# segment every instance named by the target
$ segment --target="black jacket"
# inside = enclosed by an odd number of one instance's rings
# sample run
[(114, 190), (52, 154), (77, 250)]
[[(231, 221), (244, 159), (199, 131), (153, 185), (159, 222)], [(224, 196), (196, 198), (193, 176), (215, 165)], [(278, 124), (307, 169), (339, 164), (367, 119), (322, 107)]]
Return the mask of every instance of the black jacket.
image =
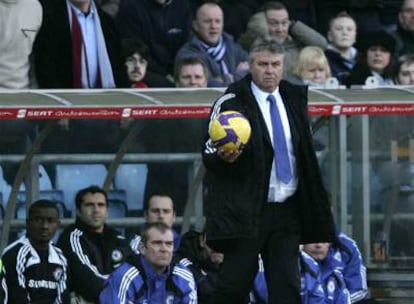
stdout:
[[(52, 303), (59, 304), (70, 304), (69, 292), (67, 285), (68, 272), (67, 261), (61, 250), (51, 243), (48, 249), (40, 251), (34, 248), (27, 237), (22, 237), (4, 249), (2, 256), (3, 268), (0, 274), (0, 303), (25, 304), (48, 304)], [(6, 292), (8, 301), (4, 303)]]
[[(42, 25), (34, 45), (35, 72), (37, 81), (40, 88), (73, 88), (72, 46), (71, 33), (67, 8), (66, 1), (62, 0), (57, 0), (53, 1), (44, 1), (44, 13)], [(111, 17), (97, 7), (109, 58), (116, 86), (121, 87), (127, 86), (127, 80), (124, 66), (121, 61), (120, 46), (120, 39), (113, 20)]]
[(174, 261), (183, 265), (190, 269), (194, 277), (195, 282), (197, 286), (197, 295), (199, 304), (204, 304), (209, 303), (209, 299), (215, 292), (219, 274), (219, 265), (214, 264), (200, 246), (200, 233), (193, 231), (189, 231), (182, 236), (180, 246), (174, 257)]
[[(233, 163), (228, 163), (220, 159), (216, 153), (212, 154), (207, 153), (207, 148), (203, 152), (203, 161), (207, 169), (204, 182), (206, 226), (206, 232), (210, 240), (258, 236), (259, 223), (267, 198), (271, 170), (273, 158), (273, 147), (262, 115), (250, 87), (251, 78), (249, 74), (243, 79), (230, 85), (225, 95), (218, 99), (213, 106), (212, 111), (221, 111), (232, 110), (239, 111), (247, 117), (251, 125), (252, 131), (249, 142), (238, 159)], [(279, 87), (290, 123), (297, 165), (298, 183), (297, 193), (301, 223), (301, 242), (306, 243), (333, 241), (334, 237), (334, 224), (327, 193), (323, 186), (318, 163), (314, 152), (311, 133), (307, 115), (307, 87), (293, 85), (283, 80)]]
[(98, 303), (99, 295), (103, 287), (107, 275), (108, 275), (128, 257), (131, 255), (131, 250), (126, 239), (111, 227), (105, 226), (103, 233), (99, 233), (91, 232), (77, 220), (76, 223), (71, 225), (65, 229), (59, 238), (57, 245), (60, 247), (67, 258), (70, 271), (74, 274), (70, 283), (70, 290), (82, 296), (85, 300)]

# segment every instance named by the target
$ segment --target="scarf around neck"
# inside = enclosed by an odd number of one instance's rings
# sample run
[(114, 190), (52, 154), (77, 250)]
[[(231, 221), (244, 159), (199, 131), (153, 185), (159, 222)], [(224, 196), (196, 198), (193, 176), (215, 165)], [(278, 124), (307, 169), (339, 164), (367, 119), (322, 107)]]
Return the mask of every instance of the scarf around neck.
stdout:
[[(67, 4), (72, 40), (72, 56), (73, 78), (72, 82), (74, 88), (91, 88), (91, 84), (89, 76), (88, 64), (88, 60), (86, 52), (84, 36), (83, 38), (81, 27), (78, 20), (75, 8), (67, 0)], [(90, 3), (90, 10), (95, 13), (93, 20), (96, 34), (97, 44), (98, 67), (97, 76), (97, 81), (95, 87), (100, 88), (115, 88), (115, 83), (112, 69), (108, 54), (99, 16), (97, 13), (97, 9), (93, 0)]]

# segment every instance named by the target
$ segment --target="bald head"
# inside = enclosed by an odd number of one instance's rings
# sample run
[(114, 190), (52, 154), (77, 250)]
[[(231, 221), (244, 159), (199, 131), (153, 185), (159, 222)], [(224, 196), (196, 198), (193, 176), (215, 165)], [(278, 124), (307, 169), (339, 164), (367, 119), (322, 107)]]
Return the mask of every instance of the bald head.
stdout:
[(196, 13), (195, 18), (193, 22), (193, 28), (194, 32), (198, 35), (201, 40), (210, 45), (216, 45), (222, 35), (223, 31), (223, 26), (224, 22), (223, 17), (223, 12), (221, 8), (217, 4), (213, 3), (205, 3), (199, 7)]

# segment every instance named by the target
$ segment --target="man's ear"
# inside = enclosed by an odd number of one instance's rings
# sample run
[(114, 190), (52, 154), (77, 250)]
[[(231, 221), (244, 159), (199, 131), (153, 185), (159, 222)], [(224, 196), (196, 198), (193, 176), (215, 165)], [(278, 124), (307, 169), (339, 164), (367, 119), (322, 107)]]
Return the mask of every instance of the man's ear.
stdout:
[(332, 35), (330, 29), (327, 33), (327, 40), (330, 42), (332, 42)]
[(139, 252), (145, 255), (145, 249), (146, 249), (145, 245), (141, 240), (138, 245), (138, 248)]
[(192, 23), (192, 28), (194, 32), (198, 32), (198, 25), (196, 20), (193, 20)]

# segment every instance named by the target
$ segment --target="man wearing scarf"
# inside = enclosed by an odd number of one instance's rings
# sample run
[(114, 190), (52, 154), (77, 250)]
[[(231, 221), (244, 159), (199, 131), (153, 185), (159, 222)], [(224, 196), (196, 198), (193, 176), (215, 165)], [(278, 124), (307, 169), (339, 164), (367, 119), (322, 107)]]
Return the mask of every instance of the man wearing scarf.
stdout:
[(120, 61), (120, 43), (112, 19), (98, 8), (92, 0), (57, 0), (57, 1), (44, 1), (44, 21), (35, 44), (36, 75), (40, 88), (114, 88), (120, 85), (122, 72)]
[[(121, 50), (120, 40), (112, 18), (101, 10), (92, 0), (43, 0), (44, 10), (44, 20), (34, 47), (37, 80), (40, 88), (53, 89), (81, 89), (125, 87), (127, 82), (125, 70), (121, 62), (120, 48)], [(114, 152), (118, 139), (117, 121), (105, 120), (73, 120), (62, 122), (63, 128), (54, 130), (42, 146), (43, 152), (62, 153), (91, 153)], [(103, 137), (97, 137), (96, 134), (107, 134)]]
[(234, 42), (233, 38), (229, 35), (223, 32), (223, 13), (221, 9), (217, 4), (211, 3), (205, 3), (199, 7), (195, 14), (195, 18), (193, 22), (194, 37), (182, 47), (176, 56), (176, 60), (185, 57), (198, 57), (204, 61), (208, 68), (208, 86), (226, 86), (234, 81), (242, 78), (247, 73), (248, 67), (248, 56), (241, 46)]

